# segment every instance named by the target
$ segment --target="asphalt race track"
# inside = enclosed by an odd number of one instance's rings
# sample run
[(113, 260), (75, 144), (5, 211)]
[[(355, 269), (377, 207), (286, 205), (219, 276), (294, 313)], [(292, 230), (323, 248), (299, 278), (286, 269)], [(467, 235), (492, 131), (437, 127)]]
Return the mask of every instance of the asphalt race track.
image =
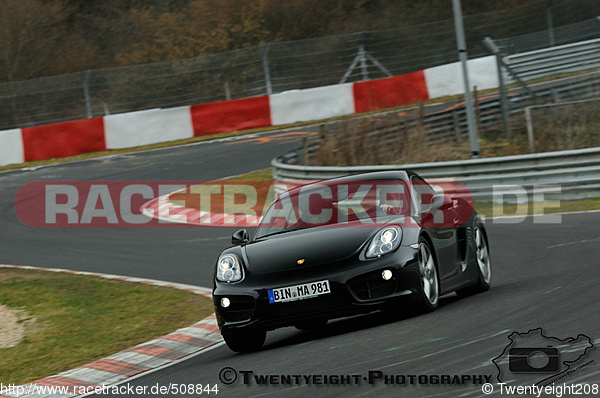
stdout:
[[(220, 396), (237, 397), (290, 396), (294, 397), (319, 396), (482, 396), (481, 385), (468, 382), (463, 385), (419, 384), (385, 384), (383, 379), (370, 384), (362, 378), (377, 370), (397, 381), (396, 375), (489, 375), (499, 397), (498, 371), (492, 360), (502, 354), (511, 332), (542, 328), (545, 335), (563, 339), (584, 333), (596, 346), (600, 345), (600, 287), (600, 212), (562, 215), (560, 222), (546, 223), (550, 219), (532, 218), (516, 223), (514, 219), (487, 220), (486, 225), (490, 240), (493, 272), (493, 288), (484, 294), (462, 299), (453, 294), (441, 299), (439, 309), (432, 314), (394, 318), (381, 313), (333, 321), (321, 332), (301, 332), (289, 327), (270, 333), (262, 352), (236, 355), (223, 345), (172, 366), (130, 381), (131, 386), (218, 384)], [(299, 145), (302, 135), (277, 132), (261, 135), (262, 139), (248, 137), (99, 159), (35, 169), (0, 173), (0, 263), (64, 268), (157, 279), (210, 287), (212, 267), (218, 253), (228, 245), (232, 230), (223, 228), (37, 229), (26, 226), (17, 218), (14, 208), (15, 193), (26, 183), (37, 180), (208, 180), (268, 167), (272, 158)], [(243, 372), (259, 375), (357, 375), (358, 385), (307, 385), (304, 381), (292, 386), (260, 385), (251, 376), (249, 386), (243, 383)], [(593, 347), (578, 364), (591, 363), (561, 379), (560, 383), (600, 383), (600, 357), (598, 347)], [(240, 378), (228, 386), (219, 381), (219, 373), (226, 367), (234, 368)]]

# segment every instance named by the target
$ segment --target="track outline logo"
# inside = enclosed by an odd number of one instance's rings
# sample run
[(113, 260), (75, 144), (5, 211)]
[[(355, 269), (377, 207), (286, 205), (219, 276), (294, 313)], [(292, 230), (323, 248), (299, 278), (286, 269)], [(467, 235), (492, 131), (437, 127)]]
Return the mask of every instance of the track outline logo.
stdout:
[[(565, 374), (571, 370), (573, 365), (579, 361), (587, 355), (590, 349), (594, 347), (592, 340), (589, 336), (580, 333), (575, 337), (568, 337), (564, 339), (560, 339), (556, 337), (545, 335), (541, 327), (528, 330), (527, 332), (520, 332), (514, 331), (507, 338), (511, 341), (504, 349), (500, 355), (492, 359), (492, 361), (498, 370), (497, 379), (499, 383), (503, 383), (503, 371), (499, 361), (508, 355), (509, 359), (509, 365), (512, 360), (510, 352), (514, 349), (515, 339), (518, 337), (529, 336), (527, 335), (538, 333), (540, 337), (548, 340), (553, 343), (553, 346), (541, 347), (524, 347), (520, 350), (530, 350), (530, 352), (540, 351), (542, 352), (547, 351), (551, 348), (557, 352), (555, 359), (558, 365), (557, 371), (533, 384), (538, 385)], [(559, 350), (554, 346), (564, 344), (570, 344), (578, 341), (581, 339), (587, 339), (587, 343), (582, 354), (574, 359), (560, 361)], [(512, 373), (539, 374), (543, 373), (548, 374), (548, 371), (538, 371), (532, 367), (532, 369), (518, 371), (508, 370)], [(561, 370), (561, 365), (564, 365), (565, 368)]]

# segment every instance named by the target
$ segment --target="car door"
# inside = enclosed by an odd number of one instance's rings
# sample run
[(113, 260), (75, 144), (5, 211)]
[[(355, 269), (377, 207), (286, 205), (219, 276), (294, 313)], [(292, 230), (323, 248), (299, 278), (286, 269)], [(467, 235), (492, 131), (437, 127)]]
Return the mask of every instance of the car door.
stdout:
[(431, 209), (432, 200), (436, 193), (434, 189), (422, 179), (414, 175), (411, 179), (411, 189), (413, 200), (413, 207), (417, 213), (417, 219), (421, 220), (421, 226), (428, 234), (432, 241), (437, 257), (440, 280), (443, 280), (452, 276), (458, 272), (457, 255), (458, 257), (456, 227), (454, 222), (457, 218), (455, 209), (451, 208), (440, 210)]

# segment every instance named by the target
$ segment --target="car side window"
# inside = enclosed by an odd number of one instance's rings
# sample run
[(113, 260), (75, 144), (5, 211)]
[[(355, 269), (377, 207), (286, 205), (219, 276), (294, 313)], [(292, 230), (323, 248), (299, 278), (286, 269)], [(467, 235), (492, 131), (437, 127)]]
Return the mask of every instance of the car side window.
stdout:
[(432, 187), (429, 184), (419, 177), (413, 176), (411, 179), (411, 189), (413, 202), (414, 212), (416, 215), (422, 212), (424, 208), (428, 208), (431, 204), (434, 196), (436, 194)]

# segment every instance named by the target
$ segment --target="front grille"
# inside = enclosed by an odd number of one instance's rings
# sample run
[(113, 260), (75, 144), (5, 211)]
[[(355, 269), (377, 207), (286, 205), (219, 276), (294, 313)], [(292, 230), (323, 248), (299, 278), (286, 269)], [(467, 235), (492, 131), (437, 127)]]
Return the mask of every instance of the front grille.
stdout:
[(220, 301), (221, 297), (218, 297), (216, 301), (219, 306), (220, 312), (221, 315), (226, 322), (237, 322), (249, 320), (253, 315), (255, 307), (255, 302), (253, 297), (249, 296), (226, 296), (231, 302), (230, 306), (226, 308), (220, 307)]
[(395, 293), (397, 284), (396, 277), (394, 276), (389, 280), (384, 280), (381, 275), (381, 271), (377, 271), (362, 275), (354, 278), (347, 283), (351, 291), (361, 300), (377, 299), (386, 297)]

